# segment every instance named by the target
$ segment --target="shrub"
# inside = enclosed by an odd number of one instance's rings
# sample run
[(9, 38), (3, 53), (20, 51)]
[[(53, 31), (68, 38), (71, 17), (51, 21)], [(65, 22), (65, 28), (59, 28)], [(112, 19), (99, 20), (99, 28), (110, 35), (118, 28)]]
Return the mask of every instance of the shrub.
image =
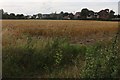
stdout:
[(113, 44), (111, 41), (111, 43), (106, 45), (104, 44), (97, 44), (94, 46), (87, 47), (86, 57), (85, 66), (81, 74), (81, 77), (88, 78), (119, 78), (120, 74), (119, 76), (120, 70), (120, 56), (119, 52), (120, 54), (118, 47), (120, 44), (118, 42), (120, 41), (116, 40), (118, 41), (113, 41)]
[[(3, 77), (25, 77), (41, 75), (45, 73), (49, 73), (56, 69), (60, 68), (59, 69), (65, 65), (73, 64), (73, 59), (74, 61), (79, 54), (83, 55), (81, 54), (86, 53), (82, 51), (85, 51), (85, 47), (82, 48), (82, 47), (74, 45), (70, 45), (70, 43), (65, 39), (60, 39), (58, 38), (50, 40), (44, 44), (45, 47), (41, 49), (34, 45), (37, 44), (32, 42), (33, 41), (32, 38), (28, 37), (27, 42), (27, 44), (23, 44), (22, 46), (17, 45), (13, 46), (14, 45), (9, 45), (9, 48), (8, 46), (3, 48)], [(39, 46), (41, 46), (40, 44)], [(40, 50), (37, 50), (38, 49)]]

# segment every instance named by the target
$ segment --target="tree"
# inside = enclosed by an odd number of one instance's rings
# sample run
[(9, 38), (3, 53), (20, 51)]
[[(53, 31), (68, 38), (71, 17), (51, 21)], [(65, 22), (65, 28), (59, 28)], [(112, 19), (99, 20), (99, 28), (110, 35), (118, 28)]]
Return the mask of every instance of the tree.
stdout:
[(63, 17), (68, 16), (70, 14), (67, 12), (66, 11), (63, 15)]
[(22, 14), (17, 14), (16, 17), (18, 19), (25, 19), (25, 16)]
[(81, 10), (81, 17), (82, 19), (86, 19), (89, 14), (89, 10), (86, 8), (85, 8)]
[(37, 15), (33, 15), (32, 18), (32, 19), (36, 19)]
[(14, 13), (10, 13), (9, 18), (11, 19), (15, 19), (16, 17)]
[(69, 15), (70, 19), (74, 19), (74, 17), (73, 13), (70, 13)]
[(9, 14), (6, 12), (5, 12), (2, 17), (4, 19), (9, 19)]
[(120, 14), (119, 13), (117, 18), (120, 18)]
[(42, 14), (40, 13), (37, 14), (38, 19), (41, 19), (42, 18)]
[(112, 10), (110, 10), (109, 17), (110, 19), (114, 17), (115, 12)]
[(62, 21), (63, 17), (64, 12), (62, 10), (60, 13), (60, 18)]
[(90, 10), (88, 16), (94, 16), (94, 11)]
[(30, 19), (30, 15), (26, 15), (25, 18), (26, 19)]
[(63, 10), (62, 12), (61, 10), (60, 14), (64, 14)]

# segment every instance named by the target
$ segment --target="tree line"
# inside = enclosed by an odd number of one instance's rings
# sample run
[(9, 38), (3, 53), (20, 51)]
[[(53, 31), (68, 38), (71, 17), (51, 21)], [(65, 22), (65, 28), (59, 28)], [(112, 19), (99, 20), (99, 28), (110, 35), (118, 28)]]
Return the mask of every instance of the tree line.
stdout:
[(86, 8), (83, 9), (79, 12), (74, 13), (76, 14), (61, 11), (59, 14), (55, 13), (47, 14), (37, 13), (39, 14), (29, 15), (20, 14), (10, 13), (8, 15), (8, 12), (4, 12), (4, 11), (2, 8), (0, 11), (0, 15), (2, 15), (1, 19), (53, 19), (57, 20), (68, 19), (72, 20), (77, 19), (104, 19), (108, 20), (120, 18), (120, 17), (119, 13), (118, 15), (115, 15), (115, 12), (112, 10), (107, 9), (99, 11), (100, 12), (95, 12)]

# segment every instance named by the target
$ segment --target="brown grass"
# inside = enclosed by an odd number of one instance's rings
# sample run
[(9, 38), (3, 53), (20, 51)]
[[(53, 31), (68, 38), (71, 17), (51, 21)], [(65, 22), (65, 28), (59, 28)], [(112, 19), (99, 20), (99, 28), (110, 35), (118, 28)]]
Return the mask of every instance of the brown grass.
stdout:
[[(15, 41), (17, 37), (17, 39), (22, 39), (24, 35), (29, 35), (35, 37), (40, 37), (38, 38), (44, 37), (42, 38), (55, 37), (65, 37), (69, 38), (72, 43), (87, 43), (92, 42), (90, 43), (100, 40), (108, 40), (112, 39), (112, 38), (116, 32), (118, 28), (118, 22), (96, 21), (76, 21), (68, 20), (70, 21), (64, 20), (57, 20), (59, 21), (51, 20), (19, 20), (4, 20), (2, 21), (3, 25), (2, 29), (3, 37), (3, 45), (4, 43), (5, 45), (7, 37), (9, 40), (13, 39), (11, 40)], [(9, 42), (8, 40), (7, 43)]]
[[(57, 20), (59, 21), (51, 20), (4, 20), (2, 21), (3, 23), (2, 30), (3, 40), (2, 42), (4, 49), (9, 48), (9, 45), (16, 46), (21, 46), (27, 44), (27, 36), (32, 36), (32, 42), (36, 42), (35, 44), (33, 43), (37, 50), (41, 49), (45, 47), (45, 42), (47, 42), (47, 40), (55, 37), (67, 37), (70, 41), (71, 43), (76, 44), (89, 44), (94, 43), (98, 41), (107, 41), (112, 39), (118, 30), (118, 22), (97, 21), (76, 21), (68, 20), (70, 21), (64, 20)], [(81, 71), (84, 64), (84, 60), (81, 59), (83, 58), (79, 58), (78, 63), (75, 64), (75, 65), (67, 67), (63, 69), (57, 71), (53, 71), (53, 72), (49, 74), (49, 73), (42, 76), (39, 77), (55, 77), (59, 78), (60, 77), (65, 78), (63, 77), (72, 78), (79, 78), (80, 76)], [(40, 39), (42, 40), (39, 40)]]

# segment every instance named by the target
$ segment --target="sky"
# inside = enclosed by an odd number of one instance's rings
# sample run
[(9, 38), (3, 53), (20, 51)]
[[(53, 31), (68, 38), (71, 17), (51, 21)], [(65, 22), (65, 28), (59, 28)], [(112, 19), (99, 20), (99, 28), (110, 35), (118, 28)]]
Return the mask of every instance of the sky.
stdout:
[(119, 0), (83, 0), (85, 1), (81, 0), (0, 0), (0, 9), (4, 9), (5, 12), (7, 12), (19, 14), (31, 15), (33, 14), (42, 13), (46, 14), (44, 13), (48, 14), (46, 13), (53, 13), (55, 12), (60, 13), (62, 11), (67, 12), (71, 12), (73, 13), (81, 11), (81, 9), (86, 8), (88, 8), (89, 9), (97, 12), (103, 9), (109, 8), (107, 9), (114, 10), (116, 13), (117, 15), (119, 11), (118, 10), (118, 4)]

